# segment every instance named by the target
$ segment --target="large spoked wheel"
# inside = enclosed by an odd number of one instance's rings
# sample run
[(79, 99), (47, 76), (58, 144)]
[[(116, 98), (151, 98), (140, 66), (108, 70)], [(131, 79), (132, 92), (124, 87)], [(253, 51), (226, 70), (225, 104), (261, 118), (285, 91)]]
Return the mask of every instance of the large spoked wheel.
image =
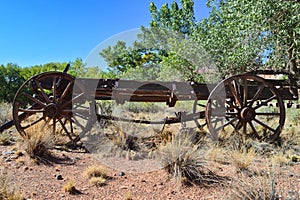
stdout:
[(32, 77), (21, 86), (15, 96), (13, 104), (13, 117), (14, 123), (21, 136), (27, 139), (38, 133), (54, 134), (57, 138), (61, 138), (63, 143), (71, 142), (73, 145), (80, 140), (79, 135), (88, 131), (91, 127), (92, 119), (91, 115), (94, 108), (94, 101), (88, 101), (88, 97), (85, 90), (79, 83), (75, 81), (75, 78), (67, 74), (58, 72), (46, 72)]
[(208, 98), (206, 110), (206, 117), (208, 128), (214, 139), (218, 139), (223, 134), (237, 132), (240, 134), (253, 136), (258, 139), (263, 140), (277, 140), (283, 128), (285, 120), (285, 108), (282, 100), (276, 88), (269, 82), (262, 78), (255, 75), (247, 74), (230, 77), (217, 85)]

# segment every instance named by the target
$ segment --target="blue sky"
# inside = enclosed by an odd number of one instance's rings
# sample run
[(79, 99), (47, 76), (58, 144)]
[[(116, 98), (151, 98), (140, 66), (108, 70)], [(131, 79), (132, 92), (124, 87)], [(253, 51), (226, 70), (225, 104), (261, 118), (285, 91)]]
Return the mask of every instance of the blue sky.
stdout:
[[(22, 67), (48, 63), (49, 62), (66, 62), (73, 61), (77, 58), (81, 58), (84, 60), (97, 45), (116, 34), (126, 31), (139, 28), (141, 25), (148, 26), (151, 19), (149, 9), (150, 0), (48, 0), (0, 0), (0, 64), (15, 63)], [(209, 11), (205, 4), (206, 0), (195, 0), (195, 12), (197, 21), (208, 16)], [(164, 3), (172, 3), (174, 0), (152, 0), (159, 7)]]

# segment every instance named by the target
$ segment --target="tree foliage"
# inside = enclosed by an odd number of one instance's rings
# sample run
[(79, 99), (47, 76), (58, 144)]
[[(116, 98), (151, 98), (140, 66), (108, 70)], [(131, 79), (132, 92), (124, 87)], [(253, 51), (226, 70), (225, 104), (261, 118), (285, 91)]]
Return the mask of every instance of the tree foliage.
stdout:
[(197, 30), (194, 34), (194, 38), (212, 55), (220, 70), (224, 74), (234, 74), (259, 68), (266, 68), (287, 69), (295, 73), (299, 58), (300, 10), (300, 5), (297, 1), (275, 0), (209, 0), (207, 5), (211, 8), (210, 16), (198, 23)]
[[(204, 71), (200, 68), (209, 68), (213, 65), (217, 67), (218, 71), (222, 76), (231, 75), (258, 69), (269, 69), (288, 70), (292, 73), (296, 73), (299, 62), (300, 49), (299, 45), (300, 25), (300, 2), (292, 0), (208, 0), (207, 5), (211, 10), (209, 16), (200, 21), (196, 21), (194, 11), (194, 2), (191, 0), (181, 0), (179, 5), (176, 0), (172, 4), (164, 3), (160, 9), (152, 1), (150, 4), (150, 12), (152, 19), (150, 22), (150, 28), (141, 27), (142, 33), (139, 37), (140, 41), (131, 48), (127, 47), (125, 42), (118, 42), (116, 46), (108, 47), (101, 54), (112, 68), (123, 73), (139, 66), (141, 72), (142, 67), (150, 66), (145, 64), (153, 63), (160, 66), (159, 75), (163, 71), (166, 76), (166, 69), (178, 69), (186, 80), (204, 80), (198, 75)], [(153, 59), (145, 61), (141, 58), (146, 55), (151, 55)], [(190, 43), (194, 45), (183, 46)], [(199, 61), (194, 61), (196, 57)]]

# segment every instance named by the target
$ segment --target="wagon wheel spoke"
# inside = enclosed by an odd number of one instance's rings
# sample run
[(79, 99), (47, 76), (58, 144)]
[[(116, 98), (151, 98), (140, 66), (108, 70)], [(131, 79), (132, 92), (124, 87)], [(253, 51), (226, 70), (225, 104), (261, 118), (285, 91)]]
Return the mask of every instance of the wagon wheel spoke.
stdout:
[(53, 78), (52, 88), (53, 98), (53, 102), (56, 103), (57, 93), (57, 78), (55, 75)]
[(69, 95), (71, 91), (71, 87), (72, 88), (74, 84), (74, 80), (71, 80), (68, 84), (64, 91), (63, 92), (60, 98), (59, 99), (59, 103), (61, 104), (63, 100), (66, 96), (68, 93)]
[(264, 84), (261, 84), (258, 88), (258, 89), (254, 96), (251, 100), (249, 104), (250, 108), (254, 103), (256, 101), (257, 101), (260, 95), (264, 89), (265, 85), (264, 87)]
[(243, 97), (243, 101), (244, 99), (243, 104), (245, 106), (247, 106), (248, 96), (248, 89), (247, 78), (244, 78), (244, 84)]
[(25, 129), (29, 129), (28, 128), (33, 126), (45, 119), (44, 116), (35, 121), (21, 128)]
[(243, 134), (246, 135), (247, 133), (247, 122), (243, 122)]
[(255, 123), (256, 122), (262, 126), (268, 129), (269, 130), (270, 130), (275, 133), (277, 131), (266, 124), (260, 121), (261, 120), (254, 119)]
[(34, 114), (35, 113), (40, 113), (45, 112), (41, 109), (27, 109), (19, 108), (20, 113), (21, 112), (33, 114), (32, 113)]
[(38, 99), (30, 95), (25, 92), (22, 92), (22, 96), (23, 95), (27, 98), (35, 103), (36, 103), (44, 108), (46, 105)]
[(280, 116), (280, 113), (274, 112), (266, 113), (268, 112), (258, 112), (260, 113), (256, 112), (256, 115), (269, 116)]
[(38, 91), (42, 94), (43, 97), (47, 104), (51, 102), (50, 101), (47, 95), (44, 90), (44, 87), (43, 89), (38, 81), (38, 79), (35, 79), (35, 82), (39, 89)]
[(83, 92), (74, 97), (72, 97), (72, 99), (64, 103), (61, 107), (62, 108), (66, 107), (68, 105), (72, 105), (73, 101), (74, 102), (85, 95), (85, 92)]
[(224, 124), (217, 128), (215, 128), (215, 131), (219, 131), (225, 128), (226, 126), (231, 125), (233, 126), (233, 121), (234, 123), (237, 119), (238, 118), (234, 118)]
[(240, 108), (241, 106), (242, 108), (242, 103), (237, 90), (238, 89), (234, 88), (233, 84), (230, 82), (229, 84), (228, 82), (229, 89), (231, 93), (234, 97), (236, 101), (236, 102)]
[(61, 120), (60, 118), (59, 120), (58, 120), (63, 129), (68, 137), (69, 137), (70, 141), (74, 141), (73, 140), (70, 133), (69, 132), (65, 125)]
[(54, 117), (52, 120), (53, 125), (52, 123), (52, 133), (55, 134), (56, 132), (56, 120)]
[(249, 123), (249, 124), (256, 138), (260, 139), (261, 137), (260, 138), (259, 134), (253, 124), (251, 120)]
[(243, 124), (242, 120), (239, 120), (238, 122), (234, 127), (236, 131), (240, 130), (242, 128)]
[(268, 103), (275, 99), (276, 97), (276, 95), (274, 95), (268, 99), (255, 107), (254, 106), (254, 110), (255, 110), (263, 106), (267, 106), (267, 102)]

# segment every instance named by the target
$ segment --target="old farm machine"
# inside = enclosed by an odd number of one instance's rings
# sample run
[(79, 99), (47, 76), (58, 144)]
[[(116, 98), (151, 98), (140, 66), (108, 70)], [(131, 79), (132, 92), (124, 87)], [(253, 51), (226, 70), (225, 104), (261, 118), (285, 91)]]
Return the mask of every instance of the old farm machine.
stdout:
[[(96, 79), (76, 78), (66, 73), (68, 66), (64, 72), (48, 72), (39, 74), (32, 77), (21, 86), (15, 96), (13, 103), (13, 120), (0, 127), (0, 133), (14, 125), (22, 137), (27, 137), (36, 125), (43, 122), (48, 130), (66, 136), (71, 142), (76, 143), (90, 129), (96, 120), (121, 120), (136, 123), (154, 124), (159, 123), (164, 124), (181, 123), (187, 121), (195, 122), (196, 127), (200, 128), (207, 127), (213, 138), (217, 139), (220, 132), (227, 131), (237, 131), (243, 134), (251, 135), (259, 139), (277, 140), (282, 130), (285, 122), (285, 106), (291, 107), (294, 101), (297, 107), (298, 99), (299, 80), (288, 73), (271, 71), (259, 71), (232, 76), (216, 84), (208, 84), (192, 82), (173, 82), (145, 81), (110, 79)], [(174, 117), (167, 117), (159, 121), (152, 121), (104, 115), (96, 109), (96, 100), (110, 100), (120, 104), (127, 102), (164, 102), (170, 107), (174, 106), (178, 101), (193, 101), (193, 109), (189, 112), (177, 112)], [(284, 74), (287, 79), (275, 78), (280, 74)], [(262, 78), (267, 76), (273, 78)]]

